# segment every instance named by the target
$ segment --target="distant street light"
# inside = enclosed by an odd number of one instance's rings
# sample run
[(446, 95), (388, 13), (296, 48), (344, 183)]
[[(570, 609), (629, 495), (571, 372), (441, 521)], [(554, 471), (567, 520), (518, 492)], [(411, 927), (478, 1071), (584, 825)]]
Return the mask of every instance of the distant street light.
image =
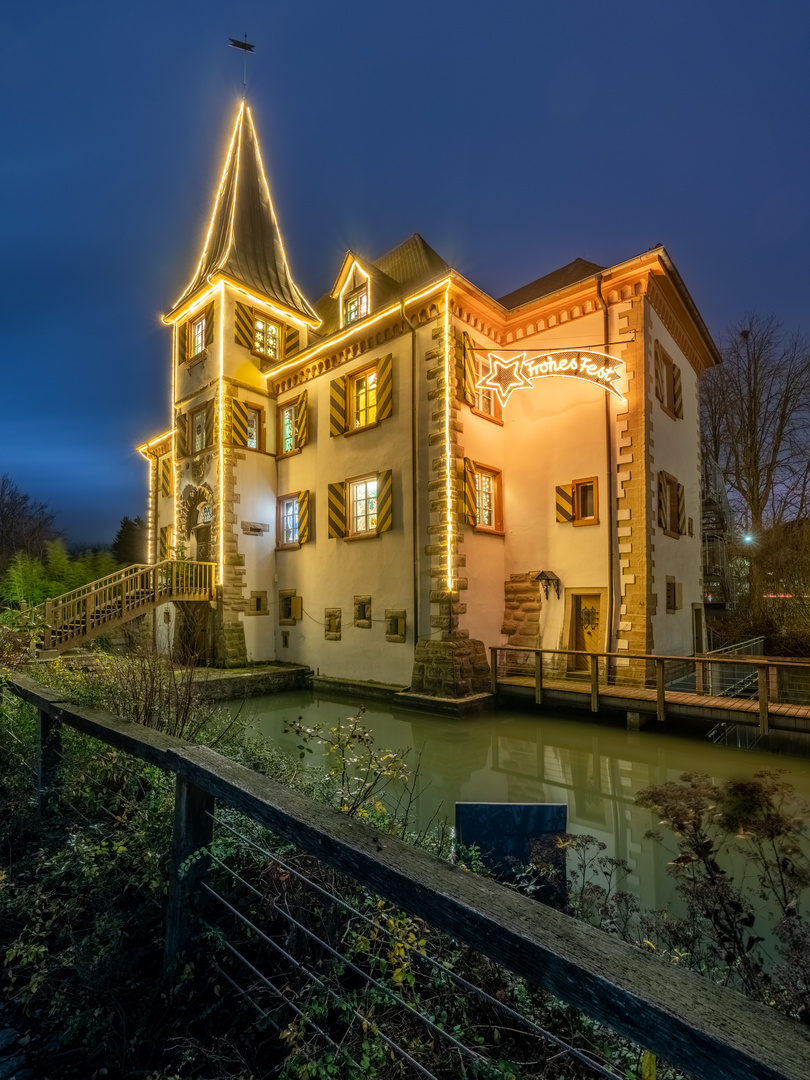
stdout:
[(753, 535), (749, 534), (745, 534), (742, 538), (745, 543), (751, 543), (755, 540), (754, 539)]

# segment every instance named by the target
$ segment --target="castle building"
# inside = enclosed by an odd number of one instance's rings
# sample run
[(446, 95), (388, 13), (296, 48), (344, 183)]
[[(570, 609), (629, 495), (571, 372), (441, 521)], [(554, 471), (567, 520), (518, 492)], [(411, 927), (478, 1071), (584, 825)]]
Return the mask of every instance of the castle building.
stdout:
[[(661, 245), (609, 268), (579, 259), (495, 300), (451, 267), (417, 234), (377, 259), (348, 250), (328, 293), (310, 305), (292, 279), (250, 112), (244, 102), (239, 110), (202, 254), (190, 282), (163, 319), (172, 329), (172, 429), (138, 448), (150, 463), (150, 559), (157, 562), (180, 553), (217, 566), (217, 593), (207, 633), (213, 662), (229, 666), (275, 659), (305, 663), (325, 674), (411, 686), (417, 692), (458, 698), (488, 688), (487, 646), (502, 644), (632, 654), (687, 654), (704, 648), (701, 536), (698, 378), (720, 356), (670, 257)], [(162, 638), (189, 632), (172, 604), (155, 621)], [(588, 657), (571, 656), (564, 663), (577, 667)]]

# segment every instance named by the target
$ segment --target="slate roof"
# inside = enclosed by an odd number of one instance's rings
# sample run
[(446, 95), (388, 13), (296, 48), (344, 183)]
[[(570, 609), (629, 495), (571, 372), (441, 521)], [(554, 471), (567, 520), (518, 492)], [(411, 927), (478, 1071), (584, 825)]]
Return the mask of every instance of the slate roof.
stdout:
[(274, 302), (311, 324), (317, 325), (317, 316), (293, 281), (287, 264), (280, 232), (263, 170), (258, 142), (249, 109), (243, 103), (238, 116), (217, 198), (205, 247), (198, 267), (189, 285), (173, 307), (173, 313), (198, 291), (221, 274), (243, 285), (255, 294)]
[(512, 309), (585, 279), (606, 268), (578, 257), (570, 263), (523, 286), (499, 298), (498, 302), (508, 309)]

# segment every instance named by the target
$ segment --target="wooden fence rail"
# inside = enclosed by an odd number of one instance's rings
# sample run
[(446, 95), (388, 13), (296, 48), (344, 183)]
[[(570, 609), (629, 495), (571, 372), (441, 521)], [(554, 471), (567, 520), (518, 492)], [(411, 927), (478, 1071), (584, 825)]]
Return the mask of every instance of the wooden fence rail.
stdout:
[[(810, 1080), (810, 1030), (791, 1019), (607, 935), (501, 885), (451, 865), (300, 794), (205, 747), (193, 746), (99, 711), (76, 707), (23, 676), (13, 675), (6, 687), (40, 711), (40, 806), (46, 810), (43, 788), (53, 788), (59, 728), (66, 724), (177, 776), (172, 866), (166, 933), (166, 960), (170, 964), (194, 933), (189, 881), (177, 872), (181, 863), (211, 840), (211, 815), (216, 802), (235, 809), (380, 896), (537, 985), (700, 1080)], [(204, 858), (194, 865), (198, 877), (205, 873)]]

